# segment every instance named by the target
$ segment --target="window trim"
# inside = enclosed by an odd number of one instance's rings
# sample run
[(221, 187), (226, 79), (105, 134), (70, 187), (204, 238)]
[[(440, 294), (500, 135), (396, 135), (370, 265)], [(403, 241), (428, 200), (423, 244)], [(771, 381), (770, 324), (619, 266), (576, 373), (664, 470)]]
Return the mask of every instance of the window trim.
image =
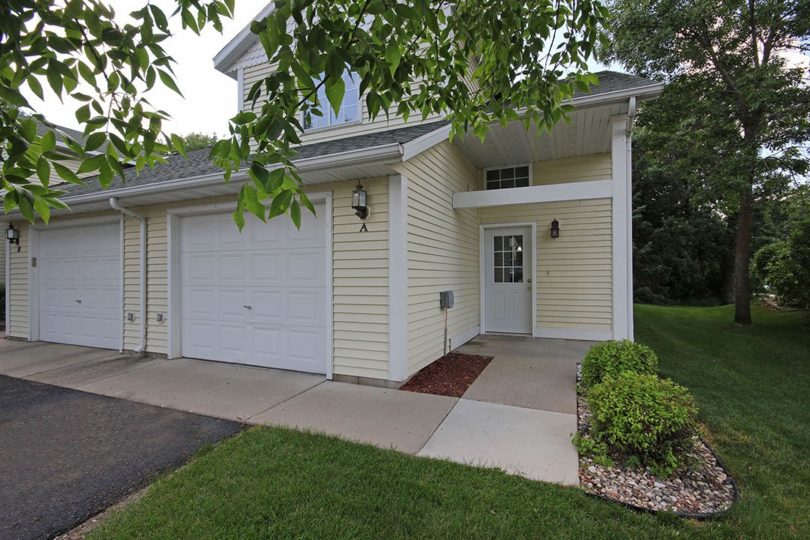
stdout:
[[(534, 186), (534, 178), (533, 173), (534, 171), (533, 162), (521, 162), (523, 163), (509, 164), (483, 168), (482, 173), (482, 189), (485, 191), (490, 191), (487, 187), (487, 172), (494, 170), (499, 170), (511, 168), (515, 169), (522, 166), (528, 167), (529, 175), (529, 183), (528, 188)], [(502, 189), (519, 189), (517, 188), (499, 188)]]
[[(304, 126), (303, 133), (305, 135), (312, 133), (318, 133), (362, 124), (363, 122), (365, 110), (365, 105), (363, 97), (359, 91), (359, 80), (358, 82), (358, 119), (350, 122), (346, 122), (338, 124), (307, 128), (305, 127), (306, 119), (306, 115), (302, 112), (300, 116), (301, 125)], [(350, 75), (357, 76), (357, 74), (350, 72)]]

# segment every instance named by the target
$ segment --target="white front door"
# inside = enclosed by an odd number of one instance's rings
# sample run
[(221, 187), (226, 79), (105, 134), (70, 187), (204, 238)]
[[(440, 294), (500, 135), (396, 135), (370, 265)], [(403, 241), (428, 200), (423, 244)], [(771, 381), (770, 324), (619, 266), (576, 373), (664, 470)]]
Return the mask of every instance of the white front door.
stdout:
[(320, 204), (317, 218), (308, 212), (303, 213), (301, 230), (296, 230), (288, 217), (282, 216), (265, 224), (250, 218), (240, 234), (229, 213), (180, 217), (180, 253), (181, 353), (187, 357), (318, 373), (326, 373), (328, 344), (327, 327), (328, 314), (325, 207)]
[(522, 227), (494, 228), (485, 229), (484, 253), (485, 267), (484, 276), (485, 332), (508, 333), (524, 333), (528, 334), (532, 332), (532, 272), (531, 268), (533, 239), (531, 237), (531, 227)]
[(38, 280), (39, 339), (52, 342), (112, 349), (118, 349), (121, 345), (122, 319), (121, 292), (120, 223), (115, 222), (76, 227), (45, 229), (38, 233), (38, 253), (36, 265)]

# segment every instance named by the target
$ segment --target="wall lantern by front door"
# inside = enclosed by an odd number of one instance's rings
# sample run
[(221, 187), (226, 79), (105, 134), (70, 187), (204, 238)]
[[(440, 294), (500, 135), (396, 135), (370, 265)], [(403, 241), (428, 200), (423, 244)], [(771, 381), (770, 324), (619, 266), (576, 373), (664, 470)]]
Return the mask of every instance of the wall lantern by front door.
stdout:
[(559, 221), (555, 218), (551, 223), (550, 234), (551, 238), (555, 239), (560, 237), (560, 230)]
[(20, 233), (19, 229), (14, 228), (13, 223), (9, 223), (9, 226), (7, 230), (7, 239), (11, 245), (17, 244), (18, 248), (18, 252), (20, 248), (19, 246), (20, 240)]

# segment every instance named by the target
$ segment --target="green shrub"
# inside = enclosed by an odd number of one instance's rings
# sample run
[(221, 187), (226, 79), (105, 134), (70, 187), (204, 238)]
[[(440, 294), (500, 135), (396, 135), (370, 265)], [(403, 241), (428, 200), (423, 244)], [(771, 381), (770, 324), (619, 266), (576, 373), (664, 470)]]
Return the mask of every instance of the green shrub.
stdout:
[(683, 454), (693, 443), (693, 437), (697, 432), (696, 409), (693, 398), (687, 389), (669, 380), (661, 379), (654, 375), (624, 372), (614, 377), (610, 375), (589, 391), (587, 399), (591, 414), (591, 435), (596, 443), (604, 443), (612, 454), (623, 460), (635, 461), (651, 467), (654, 473), (660, 476), (668, 476), (684, 463)]
[(582, 363), (582, 375), (581, 379), (583, 386), (587, 389), (601, 382), (606, 375), (616, 376), (626, 371), (642, 374), (656, 374), (658, 365), (658, 359), (652, 348), (627, 340), (605, 342), (596, 345), (589, 350)]

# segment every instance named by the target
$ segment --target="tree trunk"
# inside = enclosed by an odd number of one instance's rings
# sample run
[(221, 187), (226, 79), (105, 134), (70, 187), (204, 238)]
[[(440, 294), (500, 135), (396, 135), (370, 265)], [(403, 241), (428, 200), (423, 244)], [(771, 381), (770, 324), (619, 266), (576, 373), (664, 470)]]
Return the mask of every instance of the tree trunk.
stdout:
[(735, 308), (734, 323), (744, 325), (751, 325), (751, 293), (749, 269), (752, 252), (753, 214), (753, 181), (742, 190), (737, 226), (734, 269), (735, 289)]

